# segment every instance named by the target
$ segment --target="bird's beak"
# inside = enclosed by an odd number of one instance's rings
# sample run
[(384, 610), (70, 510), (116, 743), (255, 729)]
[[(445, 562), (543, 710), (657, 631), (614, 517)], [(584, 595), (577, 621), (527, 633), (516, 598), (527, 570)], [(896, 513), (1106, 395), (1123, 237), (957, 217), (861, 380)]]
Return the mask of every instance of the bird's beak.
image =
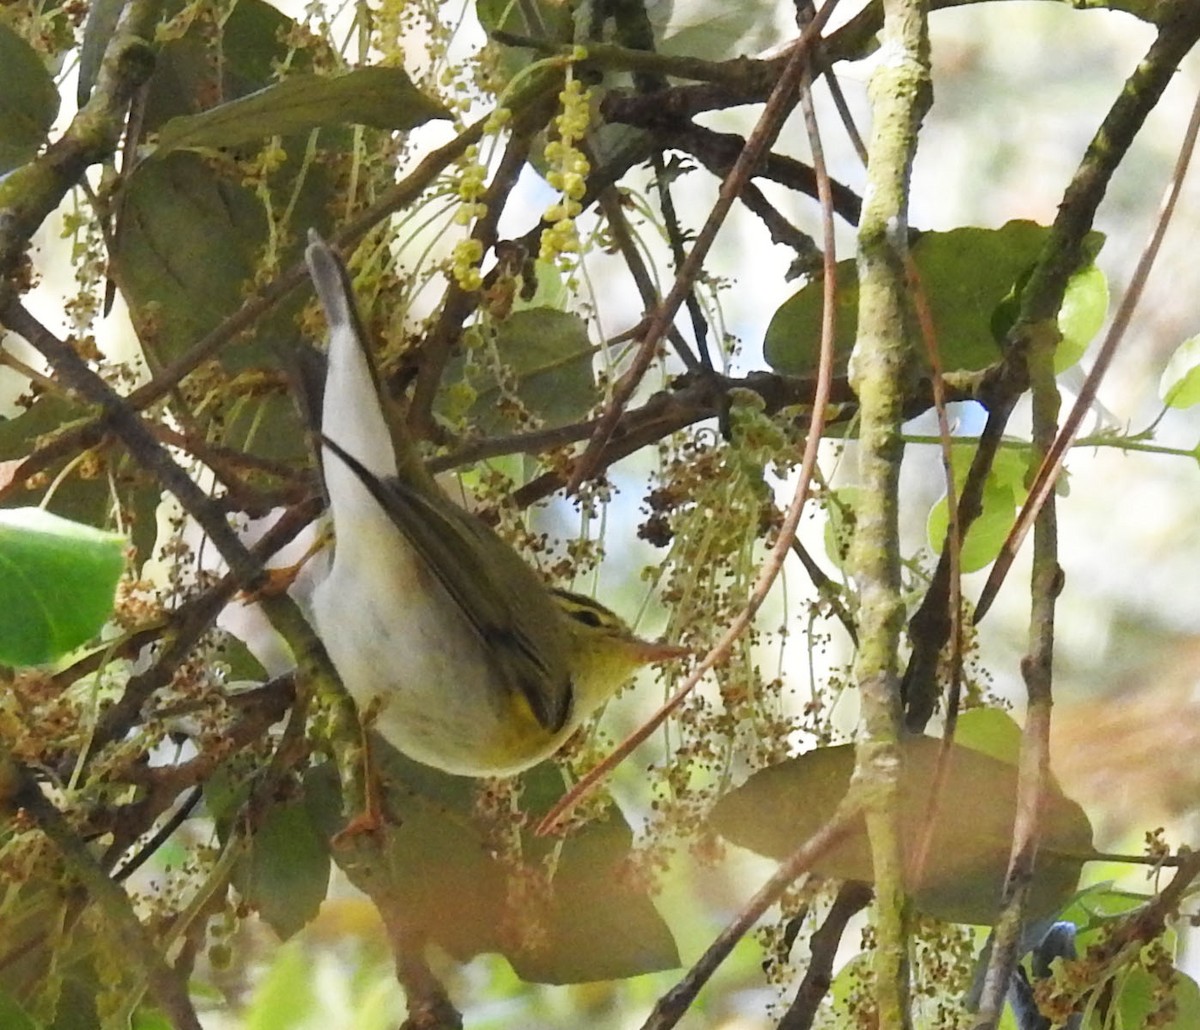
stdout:
[(643, 663), (650, 664), (664, 661), (681, 659), (696, 654), (692, 649), (668, 643), (664, 641), (651, 641), (635, 638), (630, 641), (632, 653)]

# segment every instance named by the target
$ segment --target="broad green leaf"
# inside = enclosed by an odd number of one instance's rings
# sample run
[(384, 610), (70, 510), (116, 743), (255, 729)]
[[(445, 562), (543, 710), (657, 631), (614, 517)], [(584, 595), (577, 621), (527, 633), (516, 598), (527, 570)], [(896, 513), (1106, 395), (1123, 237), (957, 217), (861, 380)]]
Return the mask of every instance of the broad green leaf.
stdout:
[(1200, 402), (1200, 336), (1195, 336), (1185, 341), (1173, 352), (1161, 377), (1159, 387), (1159, 395), (1166, 406), (1179, 409), (1188, 408)]
[[(299, 25), (266, 0), (240, 0), (227, 11), (213, 11), (201, 7), (190, 20), (182, 21), (188, 26), (183, 35), (166, 41), (161, 48), (147, 90), (144, 119), (146, 132), (158, 132), (173, 118), (197, 113), (198, 104), (232, 100), (252, 93), (273, 83), (283, 61), (292, 73), (310, 73), (313, 64), (308, 50), (290, 48), (286, 41), (295, 36)], [(183, 13), (184, 0), (166, 0), (167, 15), (174, 16)]]
[(6, 613), (0, 624), (0, 661), (14, 665), (39, 665), (61, 656), (95, 636), (111, 613), (116, 586), (124, 567), (125, 538), (33, 508), (0, 510), (0, 609)]
[[(1193, 1030), (1200, 1025), (1200, 989), (1192, 978), (1177, 969), (1173, 971), (1165, 998), (1162, 982), (1138, 965), (1118, 980), (1118, 992), (1114, 1007), (1119, 1015), (1120, 1025), (1129, 1030), (1152, 1026), (1158, 1030)], [(1087, 1028), (1111, 1026), (1111, 1022), (1102, 1023), (1097, 1012), (1086, 1024)]]
[(405, 131), (433, 119), (450, 118), (444, 107), (418, 91), (402, 68), (368, 67), (329, 76), (297, 74), (261, 90), (197, 114), (173, 118), (162, 129), (154, 156), (163, 157), (174, 151), (187, 148), (230, 147), (262, 141), (273, 136), (292, 136), (318, 128), (362, 124), (385, 130)]
[(687, 3), (659, 4), (649, 8), (659, 52), (718, 61), (758, 54), (781, 41), (776, 19), (776, 5), (768, 0), (745, 0), (739, 3), (729, 3), (724, 0), (691, 0)]
[(0, 460), (23, 458), (35, 449), (42, 437), (86, 421), (95, 414), (97, 410), (78, 403), (62, 394), (43, 394), (29, 408), (11, 418), (0, 419)]
[(244, 756), (239, 754), (222, 763), (203, 783), (203, 793), (205, 808), (215, 825), (219, 839), (224, 843), (228, 841), (233, 822), (250, 796), (252, 781), (248, 773), (251, 767)]
[(28, 43), (6, 25), (0, 23), (0, 175), (31, 160), (42, 145), (58, 111), (59, 97), (53, 81), (41, 59)]
[[(102, 525), (110, 518), (114, 502), (113, 491), (115, 487), (135, 553), (132, 564), (136, 572), (151, 555), (157, 534), (156, 509), (162, 494), (161, 486), (150, 478), (117, 444), (111, 444), (105, 453), (112, 476), (83, 477), (72, 474), (58, 481), (57, 476), (65, 465), (65, 458), (45, 470), (50, 480), (57, 480), (48, 497), (44, 479), (29, 485), (22, 481), (7, 483), (4, 490), (5, 504), (12, 507), (37, 506), (68, 519), (88, 525)], [(59, 395), (46, 394), (38, 398), (29, 409), (10, 419), (0, 419), (0, 460), (18, 460), (26, 457), (57, 434), (93, 417), (95, 411)]]
[[(145, 324), (162, 362), (178, 356), (240, 306), (267, 230), (262, 207), (251, 192), (230, 176), (223, 176), (195, 155), (178, 153), (162, 161), (143, 162), (129, 179), (122, 222), (112, 257), (114, 277), (128, 301), (135, 323)], [(264, 348), (243, 343), (228, 351), (237, 369), (265, 359)], [(295, 302), (284, 305), (294, 318), (297, 306)]]
[[(1017, 767), (956, 743), (951, 750), (947, 787), (940, 797), (927, 864), (921, 882), (908, 884), (918, 909), (954, 923), (988, 924), (995, 918), (1007, 869), (1015, 810)], [(757, 773), (718, 803), (713, 816), (714, 828), (733, 842), (775, 859), (784, 859), (828, 819), (846, 794), (854, 764), (853, 744), (817, 749)], [(1030, 919), (1059, 909), (1074, 892), (1082, 864), (1093, 851), (1090, 823), (1081, 808), (1051, 784), (1043, 813), (1043, 833), (1028, 911)], [(940, 741), (927, 736), (905, 739), (900, 819), (910, 857), (922, 834)], [(849, 840), (820, 860), (815, 870), (832, 878), (873, 880), (866, 828), (860, 825)]]
[(234, 882), (243, 898), (281, 938), (288, 939), (314, 918), (327, 893), (331, 863), (327, 849), (313, 823), (309, 810), (302, 801), (280, 803), (272, 807), (253, 836), (235, 871)]
[(995, 708), (979, 708), (962, 713), (956, 722), (955, 743), (1013, 765), (1018, 761), (1021, 738), (1021, 728), (1008, 712)]
[(227, 682), (248, 681), (263, 682), (268, 679), (268, 674), (259, 660), (250, 650), (246, 643), (228, 632), (220, 641), (218, 652), (221, 661), (227, 665)]
[[(981, 514), (970, 527), (961, 552), (961, 567), (964, 572), (972, 572), (983, 568), (995, 559), (1015, 519), (1017, 509), (1026, 497), (1027, 453), (1011, 448), (1001, 448), (998, 452), (984, 488)], [(940, 552), (945, 542), (948, 525), (948, 506), (944, 496), (932, 507), (927, 523), (927, 532), (930, 545), (935, 552)], [(976, 449), (976, 444), (956, 445), (951, 447), (956, 489), (960, 491)]]
[(141, 1007), (135, 1012), (131, 1021), (131, 1030), (173, 1030), (174, 1024), (165, 1014), (158, 1010), (151, 1008)]
[[(821, 338), (821, 320), (824, 300), (822, 280), (814, 280), (794, 294), (777, 309), (767, 329), (764, 344), (764, 355), (767, 362), (777, 372), (796, 376), (814, 375), (819, 367)], [(835, 297), (834, 369), (836, 375), (845, 374), (856, 335), (859, 292), (855, 260), (849, 259), (837, 263), (835, 271), (836, 290)]]
[[(561, 842), (535, 837), (528, 829), (520, 833), (520, 859), (495, 853), (497, 824), (482, 817), (476, 804), (477, 782), (417, 765), (376, 740), (371, 753), (385, 784), (385, 810), (393, 815), (386, 830), (386, 863), (360, 861), (349, 848), (339, 849), (334, 856), (353, 882), (386, 895), (405, 915), (406, 924), (461, 960), (489, 951), (503, 953), (521, 979), (552, 984), (623, 978), (679, 965), (674, 940), (644, 890), (618, 876), (631, 851), (632, 833), (620, 814), (590, 824)], [(321, 829), (332, 835), (342, 825), (336, 780), (327, 766), (306, 779), (307, 795)], [(522, 805), (531, 826), (563, 792), (561, 774), (546, 764), (525, 775)], [(553, 867), (550, 882), (529, 892), (530, 879)]]
[[(560, 852), (554, 839), (524, 837), (526, 861), (532, 868), (558, 854), (550, 895), (542, 900), (541, 913), (545, 936), (535, 935), (517, 950), (505, 953), (517, 974), (525, 981), (547, 983), (574, 983), (601, 980), (614, 980), (680, 965), (674, 939), (644, 889), (623, 881), (620, 873), (631, 852), (633, 839), (628, 823), (614, 808), (607, 818), (594, 821), (567, 837)], [(564, 788), (560, 771), (545, 762), (525, 775), (523, 800), (535, 823), (562, 795)]]
[[(943, 232), (923, 232), (910, 247), (931, 312), (941, 365), (946, 372), (983, 369), (1000, 358), (999, 342), (1015, 317), (1015, 299), (1048, 237), (1049, 229), (1026, 220), (1014, 220), (997, 229), (965, 227)], [(767, 331), (764, 347), (767, 362), (778, 372), (795, 375), (812, 375), (818, 366), (823, 289), (820, 280), (804, 287), (778, 308)], [(855, 260), (839, 261), (836, 274), (838, 288), (835, 348), (838, 368), (845, 369), (857, 332), (858, 287)], [(1081, 281), (1067, 321), (1072, 351), (1095, 322), (1102, 291), (1089, 272)], [(1091, 233), (1085, 244), (1088, 267), (1104, 240), (1100, 233)]]
[[(146, 342), (151, 365), (175, 359), (242, 305), (267, 255), (281, 268), (300, 260), (304, 235), (310, 226), (327, 233), (334, 186), (323, 154), (346, 144), (348, 130), (322, 132), (318, 160), (305, 162), (308, 133), (282, 139), (287, 158), (269, 178), (272, 196), (288, 198), (289, 221), (269, 227), (263, 202), (233, 162), (208, 161), (189, 151), (139, 163), (126, 186), (112, 254), (112, 273)], [(195, 115), (196, 98), (225, 98), (231, 103), (272, 84), (276, 64), (287, 60), (299, 75), (308, 69), (306, 52), (290, 53), (286, 40), (299, 30), (296, 23), (262, 0), (239, 0), (219, 26), (209, 25), (210, 15), (198, 15), (184, 36), (164, 44), (145, 95), (146, 131), (162, 131), (171, 120)], [(222, 351), (218, 357), (225, 370), (236, 371), (276, 364), (273, 346), (296, 337), (296, 318), (307, 297), (295, 290)], [(222, 431), (239, 418), (244, 426), (279, 420), (257, 417), (256, 405), (244, 403), (227, 390), (214, 392), (204, 409)], [(293, 457), (302, 445), (300, 427), (294, 417), (286, 417), (277, 439), (290, 439)], [(271, 252), (280, 239), (285, 246)]]
[(1062, 336), (1054, 356), (1054, 367), (1056, 375), (1073, 366), (1081, 359), (1089, 344), (1102, 327), (1108, 311), (1109, 297), (1107, 278), (1097, 266), (1090, 264), (1071, 275), (1058, 316), (1059, 329)]
[(1062, 911), (1060, 918), (1073, 923), (1081, 934), (1103, 927), (1139, 908), (1149, 903), (1152, 899), (1150, 895), (1122, 889), (1114, 889), (1109, 881), (1090, 885), (1080, 891)]
[[(582, 417), (595, 400), (592, 345), (584, 322), (578, 315), (543, 307), (517, 310), (497, 324), (491, 340), (478, 342), (470, 363), (456, 362), (448, 372), (449, 382), (461, 375), (472, 399), (466, 415), (485, 435), (512, 432), (520, 427), (520, 422), (505, 412), (504, 399), (513, 392), (526, 411), (548, 426), (564, 425)], [(502, 377), (506, 387), (499, 386)]]

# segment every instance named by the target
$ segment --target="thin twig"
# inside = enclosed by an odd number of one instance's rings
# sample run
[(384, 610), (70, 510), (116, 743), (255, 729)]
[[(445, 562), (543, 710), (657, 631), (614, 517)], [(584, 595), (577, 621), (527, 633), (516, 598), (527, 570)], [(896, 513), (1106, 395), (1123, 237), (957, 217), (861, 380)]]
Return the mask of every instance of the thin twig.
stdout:
[[(659, 205), (676, 272), (681, 268), (686, 259), (682, 232), (670, 189), (670, 183), (662, 153), (660, 149), (652, 155), (652, 165), (654, 172), (654, 183), (659, 199)], [(709, 340), (709, 328), (702, 312), (697, 294), (693, 284), (687, 291), (684, 300), (692, 325), (693, 336), (701, 367), (710, 372), (714, 371)]]
[[(959, 499), (959, 517), (963, 536), (981, 512), (983, 491), (1009, 417), (1028, 385), (1025, 352), (1033, 333), (1051, 331), (1070, 278), (1080, 266), (1084, 243), (1111, 178), (1124, 159), (1133, 140), (1178, 69), (1179, 63), (1200, 37), (1200, 6), (1178, 0), (1162, 6), (1164, 27), (1128, 79), (1093, 138), (1064, 195), (1048, 239), (1021, 295), (1021, 313), (1011, 332), (1003, 361), (988, 373), (976, 397), (988, 408), (988, 418)], [(936, 672), (938, 655), (949, 635), (948, 599), (949, 559), (945, 549), (924, 600), (908, 626), (913, 649), (903, 683), (906, 728), (920, 733), (931, 715), (936, 701)], [(977, 605), (973, 619), (978, 624), (987, 610)]]
[(938, 812), (947, 784), (960, 700), (963, 659), (961, 562), (962, 539), (957, 492), (952, 462), (952, 444), (946, 404), (943, 371), (931, 310), (914, 261), (910, 253), (905, 256), (905, 269), (930, 369), (939, 433), (939, 448), (945, 485), (948, 520), (943, 552), (949, 556), (950, 682), (947, 695), (944, 726), (917, 846), (911, 859), (909, 881), (915, 890), (921, 885), (938, 818)]
[(734, 947), (766, 911), (800, 875), (811, 870), (818, 861), (845, 840), (853, 831), (861, 816), (861, 806), (848, 797), (828, 821), (783, 862), (780, 867), (709, 946), (681, 981), (659, 1000), (640, 1030), (669, 1030), (678, 1023), (703, 987)]
[[(836, 300), (836, 277), (833, 273), (836, 261), (831, 198), (819, 139), (814, 122), (809, 126), (813, 133), (812, 144), (822, 204), (826, 270), (819, 367), (808, 431), (799, 474), (791, 502), (780, 527), (779, 534), (765, 560), (743, 609), (732, 621), (719, 640), (671, 697), (641, 726), (631, 734), (608, 756), (587, 774), (550, 809), (537, 828), (539, 834), (549, 833), (629, 754), (653, 733), (690, 693), (708, 671), (726, 660), (734, 645), (751, 623), (772, 587), (792, 546), (807, 497), (823, 432), (833, 379)], [(802, 68), (796, 85), (803, 87), (808, 80)]]
[(719, 230), (742, 186), (776, 138), (784, 118), (793, 105), (796, 90), (807, 64), (809, 48), (837, 4), (837, 0), (829, 0), (793, 46), (786, 65), (745, 148), (721, 186), (717, 200), (684, 263), (677, 271), (675, 282), (649, 322), (642, 343), (629, 368), (617, 382), (600, 422), (587, 447), (575, 464), (568, 488), (573, 491), (592, 474), (625, 406), (653, 361), (659, 343), (700, 271)]
[(16, 777), (17, 789), (0, 797), (0, 804), (11, 817), (22, 813), (31, 818), (59, 852), (70, 874), (84, 886), (90, 899), (103, 914), (105, 923), (121, 942), (123, 960), (133, 973), (143, 979), (173, 1025), (181, 1030), (201, 1030), (201, 1025), (189, 997), (186, 980), (168, 965), (159, 946), (136, 916), (129, 896), (105, 874), (65, 817), (42, 793), (30, 772), (9, 760), (6, 771), (10, 777)]
[[(429, 435), (435, 398), (452, 351), (461, 334), (464, 321), (478, 306), (480, 293), (466, 290), (453, 280), (448, 286), (435, 326), (420, 346), (419, 365), (407, 422), (417, 438), (422, 439)], [(470, 239), (477, 241), (485, 254), (496, 245), (497, 226), (509, 195), (515, 187), (530, 151), (533, 129), (526, 131), (514, 131), (482, 199), (486, 212), (473, 226)]]
[(976, 621), (983, 617), (997, 594), (1027, 533), (1042, 506), (1046, 504), (1061, 474), (1064, 460), (1096, 398), (1097, 392), (1127, 331), (1170, 223), (1194, 152), (1197, 135), (1200, 130), (1200, 99), (1198, 97), (1182, 142), (1170, 183), (1164, 195), (1154, 229), (1139, 259), (1129, 286), (1065, 422), (1042, 461), (1023, 507), (1005, 541), (982, 591), (976, 610)]
[[(605, 216), (612, 239), (618, 248), (637, 289), (645, 311), (651, 311), (660, 299), (644, 259), (636, 244), (622, 205), (620, 195), (616, 188), (610, 186), (599, 194), (598, 203)], [(672, 326), (668, 331), (668, 339), (677, 355), (689, 371), (699, 370), (699, 362), (676, 327)]]
[(874, 893), (870, 885), (860, 881), (847, 881), (840, 888), (822, 924), (812, 934), (809, 940), (809, 964), (791, 1004), (778, 1023), (776, 1030), (810, 1030), (815, 1020), (821, 1002), (827, 994), (832, 981), (835, 961), (847, 926), (850, 920), (870, 903)]

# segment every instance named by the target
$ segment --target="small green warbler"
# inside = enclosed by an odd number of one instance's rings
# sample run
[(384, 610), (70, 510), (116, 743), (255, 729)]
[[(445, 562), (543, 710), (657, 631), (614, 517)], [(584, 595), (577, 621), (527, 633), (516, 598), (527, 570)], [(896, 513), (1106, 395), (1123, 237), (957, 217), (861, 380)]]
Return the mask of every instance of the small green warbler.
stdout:
[(322, 466), (336, 539), (329, 575), (316, 587), (311, 601), (315, 627), (346, 689), (383, 738), (412, 759), (451, 773), (478, 777), (512, 775), (553, 754), (586, 718), (643, 664), (686, 655), (686, 649), (640, 639), (612, 612), (587, 597), (546, 587), (529, 565), (485, 524), (452, 502), (431, 479), (403, 425), (388, 425), (346, 269), (338, 256), (311, 230), (305, 258), (329, 327), (328, 364), (322, 411)]

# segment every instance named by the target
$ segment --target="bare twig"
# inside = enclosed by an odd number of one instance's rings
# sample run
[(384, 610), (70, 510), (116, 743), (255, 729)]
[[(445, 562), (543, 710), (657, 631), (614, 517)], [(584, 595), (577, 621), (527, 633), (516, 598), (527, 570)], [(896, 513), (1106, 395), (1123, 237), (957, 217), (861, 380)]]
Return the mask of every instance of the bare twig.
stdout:
[(1162, 201), (1154, 229), (1140, 257), (1132, 279), (1074, 404), (1061, 430), (1044, 456), (1024, 505), (1003, 545), (981, 594), (976, 611), (977, 620), (986, 613), (1004, 580), (1024, 538), (1042, 506), (1046, 504), (1061, 474), (1066, 454), (1076, 439), (1081, 424), (1094, 403), (1099, 387), (1125, 335), (1150, 273), (1175, 209), (1194, 150), (1200, 126), (1200, 99), (1198, 99), (1182, 142), (1172, 177)]
[(30, 772), (9, 761), (6, 772), (10, 778), (16, 777), (16, 789), (0, 795), (0, 807), (11, 817), (22, 813), (31, 818), (57, 849), (71, 875), (85, 887), (91, 900), (103, 913), (105, 924), (121, 941), (123, 960), (149, 987), (154, 997), (174, 1026), (186, 1030), (201, 1030), (201, 1025), (189, 998), (186, 980), (166, 962), (161, 948), (138, 919), (125, 892), (105, 874), (65, 817), (42, 793)]
[[(765, 560), (745, 605), (710, 651), (676, 691), (650, 718), (586, 775), (550, 810), (538, 826), (538, 833), (550, 833), (590, 791), (642, 742), (649, 737), (689, 694), (708, 671), (725, 660), (736, 642), (750, 625), (782, 569), (784, 560), (794, 541), (815, 467), (833, 381), (836, 277), (833, 273), (836, 262), (831, 197), (815, 121), (811, 121), (812, 145), (822, 203), (826, 269), (819, 368), (806, 442), (799, 475), (791, 503), (785, 515), (777, 538)], [(802, 72), (799, 82), (803, 94), (809, 95), (807, 75)]]
[[(1161, 6), (1164, 27), (1128, 80), (1098, 130), (1065, 193), (1049, 237), (1021, 295), (1021, 314), (1010, 334), (1004, 360), (989, 372), (977, 398), (988, 408), (988, 419), (959, 500), (960, 531), (964, 536), (981, 511), (983, 490), (1010, 414), (1029, 384), (1025, 356), (1031, 337), (1038, 332), (1058, 332), (1054, 323), (1070, 278), (1079, 267), (1086, 238), (1112, 175), (1123, 160), (1131, 143), (1177, 70), (1178, 64), (1200, 37), (1200, 7), (1178, 0)], [(949, 634), (948, 600), (949, 556), (944, 549), (930, 587), (908, 628), (913, 649), (903, 683), (907, 727), (918, 733), (927, 722), (935, 705), (937, 657)], [(976, 607), (974, 618), (978, 623), (986, 612), (988, 606)]]
[[(645, 311), (651, 311), (660, 299), (649, 271), (637, 246), (621, 204), (620, 194), (613, 186), (599, 193), (598, 202), (608, 224), (610, 233), (636, 286)], [(694, 371), (699, 368), (699, 363), (678, 329), (673, 326), (668, 330), (668, 338), (676, 354), (689, 370)]]
[(871, 885), (858, 881), (848, 881), (841, 886), (821, 926), (814, 931), (809, 940), (809, 965), (790, 1006), (778, 1023), (777, 1030), (808, 1030), (812, 1027), (820, 1005), (831, 985), (836, 957), (849, 921), (869, 904), (873, 896)]
[(612, 397), (588, 446), (575, 464), (568, 489), (574, 490), (592, 474), (625, 406), (653, 361), (658, 345), (702, 267), (719, 229), (745, 181), (774, 141), (787, 112), (792, 107), (796, 90), (807, 64), (809, 48), (835, 7), (838, 0), (829, 0), (791, 49), (788, 61), (751, 137), (722, 185), (716, 202), (683, 265), (678, 269), (674, 285), (651, 318), (640, 347), (629, 368), (615, 384)]
[(829, 820), (789, 857), (713, 942), (681, 981), (659, 1000), (651, 1014), (642, 1026), (642, 1030), (668, 1030), (676, 1025), (690, 1006), (699, 992), (734, 947), (762, 915), (800, 875), (811, 870), (816, 863), (850, 835), (861, 815), (861, 807), (848, 799)]
[(949, 557), (950, 666), (951, 672), (942, 740), (938, 753), (917, 847), (911, 860), (909, 881), (916, 890), (923, 881), (925, 867), (937, 823), (937, 815), (947, 782), (960, 698), (963, 661), (961, 563), (962, 536), (959, 518), (957, 493), (953, 470), (950, 429), (946, 406), (943, 372), (932, 315), (915, 263), (909, 253), (906, 257), (906, 277), (911, 291), (927, 357), (930, 363), (948, 515), (946, 536), (942, 551)]
[[(1033, 410), (1034, 446), (1044, 457), (1025, 507), (1010, 534), (1006, 565), (997, 561), (979, 604), (985, 612), (1031, 520), (1034, 530), (1029, 650), (1021, 665), (1029, 700), (1020, 756), (1016, 817), (1008, 872), (991, 955), (974, 1030), (990, 1030), (998, 1024), (1008, 985), (1019, 957), (1019, 939), (1038, 846), (1039, 811), (1048, 776), (1055, 607), (1064, 579), (1057, 555), (1057, 521), (1052, 488), (1063, 458), (1095, 396), (1096, 389), (1128, 324), (1166, 230), (1200, 130), (1200, 101), (1196, 103), (1152, 238), (1140, 257), (1134, 280), (1103, 343), (1095, 365), (1065, 425), (1057, 431), (1059, 397), (1054, 378), (1053, 355), (1057, 337), (1038, 330), (1036, 322), (1027, 325), (1025, 350), (1034, 387)], [(1156, 99), (1153, 55), (1164, 61), (1185, 40), (1188, 50), (1200, 35), (1200, 16), (1193, 5), (1173, 4), (1175, 17), (1168, 20), (1134, 78)], [(1124, 105), (1138, 110), (1129, 83), (1108, 118)], [(1022, 323), (1026, 320), (1034, 301), (1023, 296)]]

